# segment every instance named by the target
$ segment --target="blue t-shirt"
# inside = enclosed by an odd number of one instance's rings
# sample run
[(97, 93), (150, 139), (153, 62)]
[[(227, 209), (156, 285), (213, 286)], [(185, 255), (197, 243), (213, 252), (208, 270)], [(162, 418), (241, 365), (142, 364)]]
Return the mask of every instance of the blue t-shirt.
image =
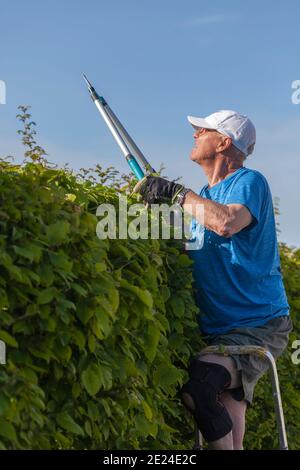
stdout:
[(200, 311), (198, 319), (201, 330), (206, 334), (222, 333), (238, 327), (258, 326), (276, 317), (289, 314), (289, 307), (281, 274), (274, 213), (271, 193), (266, 178), (259, 172), (245, 167), (241, 167), (225, 179), (210, 188), (206, 184), (200, 192), (200, 196), (224, 204), (237, 203), (242, 204), (248, 208), (254, 218), (250, 225), (229, 238), (223, 237), (208, 229), (193, 219), (192, 224), (192, 235), (189, 254), (194, 261), (194, 275), (197, 301)]

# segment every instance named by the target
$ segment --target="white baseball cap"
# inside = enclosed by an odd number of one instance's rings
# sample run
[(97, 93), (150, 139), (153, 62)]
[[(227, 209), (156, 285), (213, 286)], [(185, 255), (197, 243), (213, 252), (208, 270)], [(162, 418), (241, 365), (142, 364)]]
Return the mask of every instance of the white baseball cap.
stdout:
[(213, 129), (231, 138), (234, 146), (236, 147), (247, 156), (253, 152), (254, 147), (256, 140), (256, 131), (254, 125), (248, 117), (231, 110), (220, 110), (204, 118), (189, 116), (187, 117), (189, 122), (196, 129), (200, 127), (209, 129)]

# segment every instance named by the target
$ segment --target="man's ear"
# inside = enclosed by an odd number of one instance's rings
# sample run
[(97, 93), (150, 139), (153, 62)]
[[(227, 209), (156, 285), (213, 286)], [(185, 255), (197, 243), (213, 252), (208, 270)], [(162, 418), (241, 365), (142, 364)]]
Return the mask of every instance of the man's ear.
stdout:
[(232, 144), (232, 140), (231, 138), (226, 136), (222, 136), (219, 141), (217, 145), (216, 150), (218, 152), (223, 152), (228, 149), (231, 145)]

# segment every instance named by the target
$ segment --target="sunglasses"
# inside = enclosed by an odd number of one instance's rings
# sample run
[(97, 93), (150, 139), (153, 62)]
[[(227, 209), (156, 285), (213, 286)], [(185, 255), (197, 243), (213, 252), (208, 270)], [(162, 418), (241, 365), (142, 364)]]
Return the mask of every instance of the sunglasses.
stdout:
[(198, 136), (210, 131), (214, 131), (214, 129), (209, 129), (202, 127), (198, 128), (194, 131), (196, 132), (194, 134), (197, 138)]

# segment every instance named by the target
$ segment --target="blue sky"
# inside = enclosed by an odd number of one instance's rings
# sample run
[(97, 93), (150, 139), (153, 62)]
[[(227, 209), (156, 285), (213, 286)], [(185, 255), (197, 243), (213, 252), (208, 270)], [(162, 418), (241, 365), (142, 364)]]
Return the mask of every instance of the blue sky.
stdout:
[(235, 109), (250, 116), (257, 128), (257, 143), (255, 153), (246, 161), (245, 166), (259, 170), (267, 177), (273, 195), (280, 198), (280, 240), (299, 247), (299, 173), (300, 106), (292, 103), (292, 82), (300, 78), (299, 53), (299, 25), (300, 3), (296, 1), (274, 2), (268, 0), (245, 2), (229, 0), (209, 2), (198, 0), (125, 0), (62, 0), (40, 1), (2, 0), (0, 4), (0, 79), (6, 82), (6, 105), (0, 105), (0, 155), (14, 154), (20, 162), (23, 153), (16, 134), (18, 124), (15, 118), (18, 104), (31, 104), (33, 117), (38, 125), (39, 143), (49, 152), (49, 160), (62, 165), (68, 162), (73, 169), (92, 166), (97, 163), (107, 166), (113, 163), (120, 171), (127, 172), (127, 167), (119, 150), (89, 97), (80, 73), (85, 72), (97, 89), (105, 98), (156, 169), (163, 162), (166, 167), (165, 173), (171, 178), (181, 176), (186, 185), (198, 191), (207, 181), (200, 167), (189, 161), (188, 157), (193, 144), (192, 129), (186, 119), (186, 115), (206, 115), (218, 109)]

